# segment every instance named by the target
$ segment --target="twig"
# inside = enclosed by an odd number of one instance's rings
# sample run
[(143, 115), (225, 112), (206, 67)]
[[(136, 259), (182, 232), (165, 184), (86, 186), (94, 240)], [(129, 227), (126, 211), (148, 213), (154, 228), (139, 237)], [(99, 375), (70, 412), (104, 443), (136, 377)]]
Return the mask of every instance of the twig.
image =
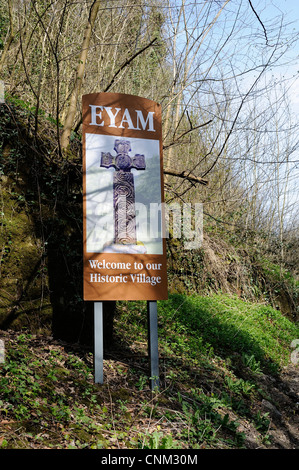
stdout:
[(266, 29), (260, 18), (254, 8), (252, 4), (251, 0), (248, 0), (251, 8), (257, 18), (263, 29), (266, 41), (266, 45), (268, 46), (269, 45), (268, 40)]
[(192, 174), (187, 171), (179, 171), (167, 169), (164, 169), (164, 174), (165, 174), (182, 178), (204, 185), (208, 185), (208, 181), (200, 177), (196, 176)]
[(123, 69), (133, 61), (136, 57), (142, 53), (156, 42), (157, 38), (155, 37), (152, 41), (145, 46), (124, 62), (116, 72), (108, 85), (104, 90), (104, 92), (106, 92), (110, 89), (116, 78)]

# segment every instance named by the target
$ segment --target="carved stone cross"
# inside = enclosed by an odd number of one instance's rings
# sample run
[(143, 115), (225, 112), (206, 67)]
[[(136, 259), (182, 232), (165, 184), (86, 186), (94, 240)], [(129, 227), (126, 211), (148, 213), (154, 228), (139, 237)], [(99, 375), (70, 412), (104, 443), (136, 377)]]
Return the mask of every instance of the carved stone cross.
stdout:
[(119, 139), (115, 141), (114, 149), (117, 154), (116, 156), (111, 155), (110, 152), (102, 152), (101, 157), (101, 167), (109, 168), (113, 166), (116, 170), (113, 175), (113, 197), (115, 220), (115, 232), (114, 243), (119, 244), (136, 244), (136, 225), (135, 202), (134, 175), (129, 171), (133, 168), (144, 171), (146, 167), (144, 155), (137, 154), (131, 158), (128, 153), (131, 151), (130, 141)]

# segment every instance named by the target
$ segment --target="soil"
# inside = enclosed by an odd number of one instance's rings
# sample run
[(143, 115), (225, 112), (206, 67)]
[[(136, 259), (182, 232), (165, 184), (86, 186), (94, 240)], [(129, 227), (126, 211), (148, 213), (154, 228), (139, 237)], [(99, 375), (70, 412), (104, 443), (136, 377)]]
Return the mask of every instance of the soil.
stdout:
[(270, 420), (268, 434), (271, 438), (271, 443), (266, 445), (259, 445), (257, 442), (257, 432), (254, 428), (243, 423), (240, 427), (240, 431), (243, 431), (246, 435), (245, 444), (247, 448), (287, 449), (299, 449), (299, 418), (298, 414), (299, 406), (299, 382), (298, 367), (292, 365), (285, 368), (277, 379), (271, 376), (263, 375), (260, 377), (259, 381), (264, 391), (269, 394), (269, 399), (265, 398), (259, 404), (261, 414), (267, 413)]

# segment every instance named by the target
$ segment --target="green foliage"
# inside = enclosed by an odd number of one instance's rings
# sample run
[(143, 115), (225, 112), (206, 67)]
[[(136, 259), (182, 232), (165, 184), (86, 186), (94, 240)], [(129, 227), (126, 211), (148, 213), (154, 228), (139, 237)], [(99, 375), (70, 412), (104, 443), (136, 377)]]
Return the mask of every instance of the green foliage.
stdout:
[[(96, 389), (88, 379), (91, 377), (92, 365), (73, 354), (66, 355), (62, 350), (46, 347), (42, 355), (37, 355), (31, 344), (32, 335), (22, 334), (17, 337), (15, 342), (9, 345), (6, 355), (6, 360), (0, 371), (0, 413), (7, 418), (13, 416), (17, 421), (19, 426), (27, 431), (30, 426), (31, 439), (40, 439), (40, 443), (47, 444), (47, 431), (53, 421), (62, 431), (62, 437), (63, 447), (69, 447), (68, 439), (70, 435), (76, 438), (76, 447), (85, 447), (87, 438), (89, 445), (97, 445), (93, 440), (93, 433), (99, 429), (90, 413), (105, 413), (105, 409), (97, 403)], [(6, 440), (5, 447), (12, 447)], [(64, 391), (61, 387), (62, 382), (64, 383)], [(65, 393), (67, 387), (69, 395)], [(71, 397), (76, 397), (75, 401)], [(64, 431), (65, 427), (69, 430)], [(45, 437), (41, 437), (44, 433)]]
[(171, 435), (165, 435), (161, 432), (157, 431), (155, 431), (151, 434), (146, 434), (142, 442), (141, 448), (146, 449), (175, 449), (179, 448), (179, 444), (175, 441)]
[[(177, 331), (181, 332), (185, 329), (188, 334), (188, 350), (197, 352), (211, 349), (224, 358), (233, 357), (236, 352), (251, 357), (251, 363), (254, 363), (256, 368), (262, 367), (275, 372), (289, 360), (289, 346), (292, 340), (298, 336), (298, 328), (278, 311), (266, 305), (249, 303), (241, 300), (237, 296), (219, 295), (214, 294), (208, 297), (196, 296), (186, 296), (174, 294), (170, 298), (168, 302), (161, 303), (161, 308), (172, 323), (176, 325), (172, 331)], [(174, 343), (173, 338), (168, 338), (168, 344), (178, 351), (183, 340), (183, 335), (178, 342)]]
[(258, 361), (256, 360), (254, 355), (249, 355), (245, 353), (242, 353), (242, 361), (246, 367), (249, 367), (254, 373), (259, 374), (263, 371), (261, 371), (260, 361)]
[[(170, 449), (173, 445), (171, 439), (186, 444), (192, 448), (203, 447), (245, 447), (246, 436), (243, 431), (239, 431), (239, 420), (244, 419), (251, 422), (260, 434), (262, 443), (268, 446), (271, 442), (267, 414), (255, 410), (258, 397), (264, 395), (259, 382), (259, 377), (266, 373), (277, 375), (283, 366), (290, 362), (290, 346), (292, 339), (298, 337), (298, 328), (278, 311), (266, 305), (241, 301), (238, 297), (221, 294), (205, 297), (196, 295), (192, 296), (173, 294), (168, 301), (159, 302), (159, 341), (166, 382), (173, 405), (173, 411), (168, 409), (163, 415), (170, 423), (180, 421), (179, 431), (176, 437), (160, 431), (145, 438), (144, 445), (148, 448), (161, 448), (166, 442)], [(141, 302), (131, 302), (121, 310), (120, 327), (129, 330), (130, 344), (146, 339), (146, 306)], [(147, 412), (159, 417), (159, 409), (149, 408)], [(181, 390), (175, 399), (173, 393), (178, 386)]]
[(0, 424), (0, 445), (4, 448), (36, 447), (61, 448), (141, 448), (145, 449), (214, 448), (246, 448), (246, 435), (240, 427), (240, 422), (250, 423), (257, 433), (260, 445), (267, 446), (271, 444), (271, 418), (258, 406), (259, 401), (271, 394), (272, 380), (269, 389), (264, 389), (259, 378), (266, 373), (278, 374), (279, 368), (287, 362), (291, 340), (299, 334), (297, 328), (277, 311), (263, 305), (253, 304), (225, 295), (206, 297), (196, 296), (190, 297), (175, 294), (167, 301), (159, 302), (159, 341), (161, 372), (161, 389), (152, 394), (149, 389), (148, 361), (142, 359), (147, 337), (146, 306), (144, 302), (125, 302), (119, 306), (115, 324), (118, 348), (129, 348), (134, 352), (127, 363), (121, 352), (121, 361), (105, 360), (105, 384), (99, 388), (93, 382), (93, 355), (85, 351), (73, 351), (59, 343), (25, 333), (12, 335), (7, 343), (5, 361), (0, 370), (0, 413), (4, 422), (16, 422), (16, 429), (22, 429), (23, 443), (17, 443), (8, 432), (3, 437)]
[[(9, 95), (11, 94), (6, 93), (5, 98), (6, 102), (12, 105), (17, 107), (24, 112), (28, 116), (33, 116), (37, 113), (39, 117), (43, 118), (51, 124), (57, 125), (57, 121), (51, 114), (47, 114), (44, 110), (41, 109), (31, 105), (30, 102), (24, 100), (15, 96)], [(58, 126), (62, 128), (63, 127), (60, 121), (59, 120), (58, 125)]]

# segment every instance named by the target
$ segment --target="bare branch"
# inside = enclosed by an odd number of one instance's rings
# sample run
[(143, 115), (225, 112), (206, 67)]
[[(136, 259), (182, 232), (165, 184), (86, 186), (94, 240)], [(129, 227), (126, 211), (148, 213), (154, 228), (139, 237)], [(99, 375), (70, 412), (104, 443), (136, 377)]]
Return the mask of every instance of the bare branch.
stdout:
[(110, 82), (104, 90), (104, 92), (106, 92), (110, 89), (114, 82), (116, 78), (122, 70), (130, 64), (137, 56), (141, 54), (147, 49), (153, 45), (157, 40), (156, 36), (152, 41), (145, 46), (128, 59), (121, 65), (112, 78)]
[(265, 27), (256, 11), (253, 6), (251, 0), (248, 0), (249, 3), (252, 10), (257, 18), (263, 29), (266, 41), (266, 45), (268, 46), (269, 45), (268, 41), (267, 32)]
[(168, 169), (164, 169), (164, 174), (181, 178), (197, 183), (204, 185), (208, 185), (208, 181), (200, 177), (198, 177), (194, 175), (187, 171), (183, 171), (181, 172), (174, 170)]

